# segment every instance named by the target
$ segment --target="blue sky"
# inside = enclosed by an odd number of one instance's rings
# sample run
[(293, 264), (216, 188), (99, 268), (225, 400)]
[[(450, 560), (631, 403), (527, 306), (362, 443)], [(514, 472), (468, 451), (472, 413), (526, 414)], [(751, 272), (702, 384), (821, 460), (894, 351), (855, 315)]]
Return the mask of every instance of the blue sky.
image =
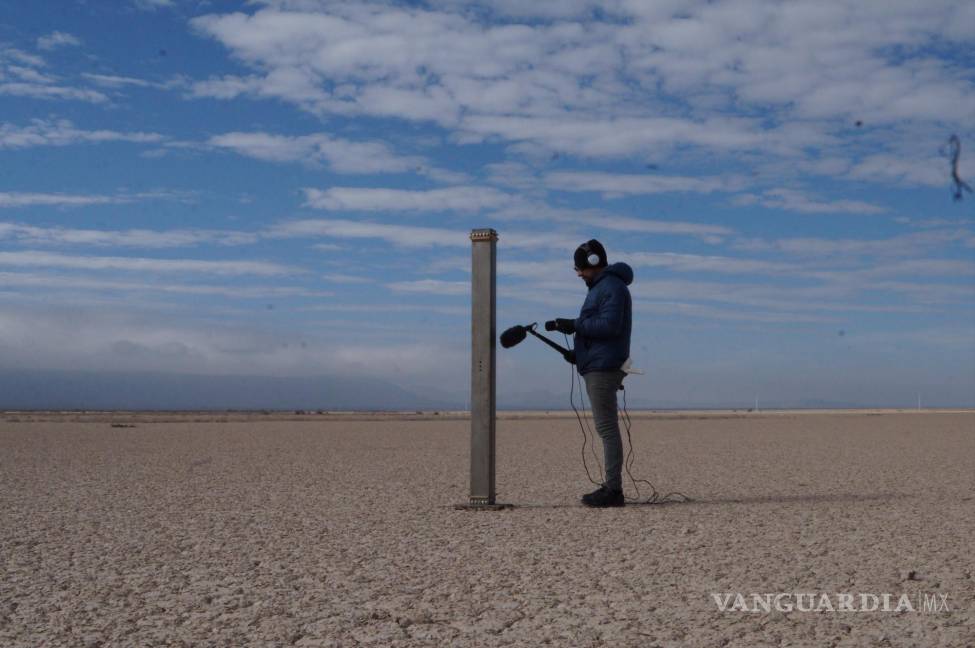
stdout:
[[(975, 195), (954, 202), (946, 144), (953, 133), (961, 140), (960, 176), (974, 183), (975, 5), (968, 3), (535, 1), (391, 3), (272, 0), (244, 3), (167, 0), (26, 3), (0, 0), (0, 368), (286, 376), (343, 375), (379, 377), (415, 391), (464, 398), (469, 378), (469, 229), (487, 226), (500, 231), (498, 327), (576, 315), (586, 288), (572, 271), (572, 251), (592, 236), (635, 269), (633, 359), (648, 375), (630, 380), (631, 402), (652, 406), (827, 402), (885, 404), (975, 405)], [(524, 393), (564, 395), (568, 368), (555, 354), (531, 342), (499, 353), (500, 403), (516, 403)]]

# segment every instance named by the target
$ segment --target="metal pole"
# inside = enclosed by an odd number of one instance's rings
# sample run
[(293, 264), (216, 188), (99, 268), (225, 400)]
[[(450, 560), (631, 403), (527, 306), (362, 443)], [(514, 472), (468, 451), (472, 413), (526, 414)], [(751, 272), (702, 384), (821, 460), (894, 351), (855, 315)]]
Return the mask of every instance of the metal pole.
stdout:
[(472, 315), (471, 418), (470, 491), (469, 502), (471, 506), (495, 506), (495, 484), (496, 352), (496, 246), (498, 235), (494, 229), (474, 229), (470, 235), (472, 246)]

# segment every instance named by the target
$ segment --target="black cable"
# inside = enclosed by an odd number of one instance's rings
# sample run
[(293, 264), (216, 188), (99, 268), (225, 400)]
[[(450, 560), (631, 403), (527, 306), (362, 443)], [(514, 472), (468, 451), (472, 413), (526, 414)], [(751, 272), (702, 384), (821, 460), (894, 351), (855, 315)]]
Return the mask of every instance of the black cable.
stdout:
[[(624, 462), (625, 470), (637, 494), (637, 497), (625, 497), (628, 502), (651, 505), (693, 501), (686, 495), (675, 490), (662, 495), (648, 479), (635, 479), (631, 469), (635, 458), (631, 431), (632, 421), (627, 408), (625, 387), (620, 383), (620, 389), (623, 393), (623, 407), (617, 411), (627, 435), (628, 450)], [(580, 406), (587, 412), (582, 380), (574, 365), (570, 364), (570, 404), (579, 424), (583, 440), (581, 455), (585, 471), (590, 482), (602, 488), (605, 484), (594, 479), (591, 474), (586, 456), (586, 447), (589, 443), (591, 452), (600, 470), (600, 476), (604, 472), (599, 458), (595, 450), (595, 443), (592, 430), (588, 424), (588, 419), (581, 415), (574, 401), (575, 388), (578, 380), (580, 395)], [(650, 495), (643, 499), (639, 487), (640, 482), (646, 484), (650, 489)], [(566, 347), (570, 347), (568, 337), (564, 334)]]
[[(574, 402), (574, 394), (576, 382), (575, 374), (576, 376), (575, 366), (570, 363), (570, 374), (571, 378), (570, 387), (570, 404), (574, 412), (579, 423), (580, 429), (583, 439), (583, 444), (581, 450), (581, 454), (583, 463), (587, 476), (591, 483), (598, 486), (602, 486), (604, 484), (593, 479), (589, 470), (586, 455), (586, 446), (589, 438), (581, 416)], [(568, 347), (568, 340), (566, 335), (566, 342)]]
[[(661, 495), (654, 485), (647, 479), (635, 479), (632, 474), (631, 467), (634, 460), (633, 447), (631, 431), (632, 422), (627, 408), (625, 388), (621, 384), (620, 389), (623, 393), (623, 408), (618, 412), (626, 432), (629, 449), (624, 464), (628, 476), (637, 494), (635, 498), (627, 496), (626, 500), (635, 503), (652, 505), (692, 501), (690, 497), (678, 491), (674, 491)], [(641, 496), (638, 483), (644, 483), (650, 488), (651, 492), (644, 500)]]
[(574, 378), (578, 381), (580, 397), (580, 404), (583, 414), (582, 418), (585, 423), (586, 432), (588, 436), (590, 445), (590, 453), (597, 465), (600, 476), (605, 474), (602, 461), (596, 451), (596, 428), (594, 420), (590, 423), (590, 418), (589, 413), (591, 409), (591, 404), (587, 406), (586, 399), (586, 392), (584, 388), (584, 379), (576, 372), (574, 372)]
[[(585, 392), (583, 385), (583, 380), (575, 370), (574, 365), (570, 372), (571, 379), (570, 394), (570, 401), (580, 423), (580, 427), (584, 430), (583, 460), (586, 468), (587, 476), (589, 473), (588, 466), (585, 457), (585, 446), (588, 438), (590, 452), (599, 470), (599, 474), (603, 476), (604, 472), (602, 463), (595, 449), (595, 435), (593, 431), (595, 423), (590, 426), (588, 412), (589, 408), (586, 407)], [(578, 410), (575, 407), (573, 395), (578, 380), (580, 399), (580, 407), (583, 413), (580, 419)], [(570, 345), (569, 339), (567, 334), (563, 333), (564, 340), (567, 348), (574, 349), (574, 345)], [(596, 482), (590, 477), (590, 481), (596, 485), (603, 486), (604, 482)]]

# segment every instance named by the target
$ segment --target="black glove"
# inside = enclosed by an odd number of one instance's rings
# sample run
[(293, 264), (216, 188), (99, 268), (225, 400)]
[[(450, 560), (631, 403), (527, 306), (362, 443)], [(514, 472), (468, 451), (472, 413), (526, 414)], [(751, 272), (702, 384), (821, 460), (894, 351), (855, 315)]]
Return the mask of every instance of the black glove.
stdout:
[(567, 353), (563, 354), (564, 359), (569, 363), (573, 365), (576, 364), (576, 355), (574, 350), (569, 350)]
[(554, 320), (550, 320), (545, 323), (545, 331), (557, 331), (566, 334), (571, 335), (575, 333), (575, 323), (574, 319), (561, 318), (557, 318)]

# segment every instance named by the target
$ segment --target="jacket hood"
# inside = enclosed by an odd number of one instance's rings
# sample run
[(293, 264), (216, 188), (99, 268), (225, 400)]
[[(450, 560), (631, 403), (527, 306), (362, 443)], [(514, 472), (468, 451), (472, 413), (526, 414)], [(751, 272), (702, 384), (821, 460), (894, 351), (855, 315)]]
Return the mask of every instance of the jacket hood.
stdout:
[(618, 262), (608, 265), (603, 272), (614, 275), (623, 281), (625, 285), (631, 285), (634, 276), (632, 268), (627, 264), (622, 262)]

